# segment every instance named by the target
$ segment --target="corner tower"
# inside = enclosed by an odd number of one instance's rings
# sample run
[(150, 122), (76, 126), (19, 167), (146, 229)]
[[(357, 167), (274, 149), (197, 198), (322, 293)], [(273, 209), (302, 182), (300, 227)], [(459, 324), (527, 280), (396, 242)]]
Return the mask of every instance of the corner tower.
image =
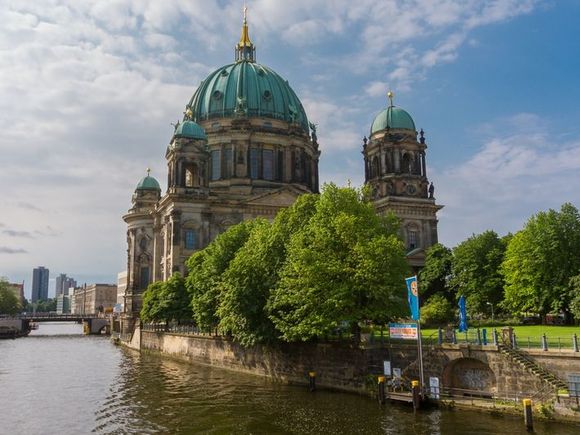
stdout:
[(436, 213), (443, 207), (435, 203), (433, 183), (429, 183), (427, 176), (426, 159), (427, 146), (423, 130), (418, 133), (413, 120), (409, 113), (393, 104), (394, 93), (388, 92), (389, 106), (376, 116), (372, 124), (369, 138), (363, 138), (363, 152), (365, 167), (365, 183), (370, 187), (373, 200), (378, 213), (383, 214), (392, 211), (401, 221), (401, 233), (407, 249), (409, 263), (414, 268), (424, 267), (425, 249), (438, 242), (437, 221)]

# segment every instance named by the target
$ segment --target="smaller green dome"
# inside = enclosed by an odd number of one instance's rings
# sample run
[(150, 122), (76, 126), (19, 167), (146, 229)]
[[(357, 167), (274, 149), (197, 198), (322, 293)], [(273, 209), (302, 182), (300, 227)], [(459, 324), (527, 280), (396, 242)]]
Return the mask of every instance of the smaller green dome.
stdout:
[(371, 129), (371, 135), (386, 128), (395, 129), (402, 129), (416, 131), (416, 128), (413, 120), (409, 113), (398, 107), (394, 106), (390, 106), (377, 115), (373, 122)]
[(177, 137), (187, 138), (201, 140), (207, 140), (206, 134), (203, 128), (195, 122), (190, 120), (185, 120), (178, 124), (175, 129), (174, 136)]
[(160, 185), (159, 184), (157, 180), (149, 175), (147, 175), (140, 180), (136, 188), (136, 191), (141, 190), (150, 190), (161, 191)]

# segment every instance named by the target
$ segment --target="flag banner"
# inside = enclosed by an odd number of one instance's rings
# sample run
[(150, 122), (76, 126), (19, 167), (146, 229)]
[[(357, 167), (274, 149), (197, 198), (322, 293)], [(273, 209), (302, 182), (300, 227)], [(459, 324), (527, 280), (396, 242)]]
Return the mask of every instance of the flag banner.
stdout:
[(419, 300), (418, 293), (418, 287), (417, 276), (413, 276), (405, 279), (408, 291), (408, 301), (411, 314), (411, 318), (418, 321), (420, 318)]
[(462, 295), (459, 300), (458, 304), (459, 308), (459, 332), (467, 332), (468, 328), (467, 318), (466, 305), (465, 297)]
[(417, 325), (413, 323), (388, 323), (389, 331), (389, 335), (391, 339), (417, 340), (418, 334)]

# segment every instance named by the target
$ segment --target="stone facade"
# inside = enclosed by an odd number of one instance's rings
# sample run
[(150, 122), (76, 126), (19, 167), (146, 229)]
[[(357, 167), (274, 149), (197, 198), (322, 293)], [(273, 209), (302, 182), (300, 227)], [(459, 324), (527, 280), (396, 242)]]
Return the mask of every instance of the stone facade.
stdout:
[[(365, 164), (365, 182), (370, 188), (377, 211), (381, 216), (392, 211), (401, 221), (401, 235), (407, 248), (410, 265), (416, 269), (424, 266), (426, 249), (438, 242), (437, 220), (436, 213), (443, 207), (435, 203), (433, 183), (429, 184), (427, 177), (426, 154), (427, 144), (422, 130), (417, 141), (417, 131), (393, 123), (392, 127), (388, 125), (384, 128), (377, 127), (377, 131), (372, 131), (369, 140), (365, 139), (363, 145), (363, 153)], [(395, 108), (391, 106), (387, 110)]]
[[(217, 69), (202, 82), (185, 108), (183, 120), (177, 122), (165, 154), (167, 165), (167, 189), (163, 195), (158, 182), (148, 174), (139, 184), (132, 198), (132, 207), (123, 217), (127, 225), (127, 288), (124, 300), (124, 312), (133, 317), (141, 310), (143, 292), (151, 282), (166, 280), (175, 272), (187, 273), (185, 261), (196, 251), (202, 249), (229, 227), (245, 220), (259, 217), (271, 220), (280, 209), (290, 206), (300, 194), (319, 192), (318, 166), (320, 155), (316, 126), (308, 121), (304, 108), (286, 80), (267, 67), (255, 63), (255, 48), (249, 38), (247, 22), (244, 18), (241, 40), (236, 47), (236, 62)], [(371, 140), (364, 140), (365, 182), (371, 187), (378, 214), (393, 212), (402, 220), (401, 235), (407, 244), (409, 263), (416, 268), (424, 266), (424, 250), (438, 241), (436, 212), (442, 207), (435, 204), (432, 187), (427, 181), (425, 153), (427, 147), (422, 131), (420, 141), (410, 115), (392, 105), (373, 122)], [(403, 117), (398, 120), (390, 115), (392, 111)]]
[(84, 287), (75, 289), (72, 297), (74, 301), (71, 305), (71, 309), (74, 309), (73, 314), (96, 314), (100, 312), (104, 312), (112, 309), (116, 303), (117, 299), (117, 286), (109, 284), (94, 284)]

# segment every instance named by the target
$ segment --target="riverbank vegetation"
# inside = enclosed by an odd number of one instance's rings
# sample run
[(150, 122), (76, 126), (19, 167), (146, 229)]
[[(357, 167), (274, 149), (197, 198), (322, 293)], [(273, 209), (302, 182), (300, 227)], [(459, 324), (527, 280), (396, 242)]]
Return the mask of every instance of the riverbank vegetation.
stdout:
[[(357, 336), (362, 325), (383, 325), (392, 319), (408, 316), (404, 278), (410, 274), (397, 219), (392, 215), (378, 217), (366, 191), (328, 184), (320, 195), (303, 195), (290, 207), (280, 212), (272, 222), (261, 219), (246, 221), (229, 228), (204, 249), (193, 254), (187, 262), (188, 276), (176, 274), (167, 281), (152, 283), (144, 294), (141, 318), (147, 322), (191, 322), (201, 329), (229, 336), (245, 345), (278, 340), (289, 341), (306, 341), (348, 331)], [(546, 321), (567, 323), (580, 318), (580, 218), (577, 208), (565, 203), (559, 211), (551, 210), (532, 216), (521, 231), (501, 237), (491, 230), (470, 237), (452, 249), (437, 243), (426, 251), (426, 264), (419, 274), (422, 320), (426, 326), (442, 326), (456, 321), (458, 296), (466, 295), (469, 320), (498, 325)]]
[(4, 278), (0, 277), (0, 314), (9, 314), (7, 315), (15, 314), (19, 312), (21, 308), (19, 299), (17, 295), (9, 288), (8, 281)]
[[(533, 215), (519, 232), (500, 237), (493, 231), (487, 231), (470, 237), (452, 249), (439, 244), (430, 248), (426, 255), (426, 265), (419, 274), (420, 290), (423, 301), (422, 322), (428, 325), (440, 325), (454, 321), (458, 297), (466, 295), (468, 314), (473, 318), (514, 318), (525, 323), (547, 322), (552, 323), (572, 323), (574, 319), (580, 319), (580, 214), (572, 204), (564, 204), (559, 211), (551, 210)], [(453, 308), (450, 313), (449, 304)]]
[(290, 341), (305, 341), (325, 336), (345, 327), (357, 335), (361, 322), (383, 323), (405, 314), (406, 294), (404, 279), (409, 273), (403, 244), (398, 235), (398, 220), (392, 215), (378, 217), (366, 191), (339, 187), (329, 183), (320, 195), (303, 195), (290, 207), (280, 212), (272, 222), (260, 219), (235, 225), (219, 236), (206, 248), (192, 255), (186, 265), (190, 272), (177, 292), (166, 289), (182, 277), (152, 284), (145, 293), (142, 317), (145, 321), (184, 320), (173, 300), (188, 296), (190, 309), (189, 316), (201, 329), (217, 331), (247, 345), (277, 340)]

